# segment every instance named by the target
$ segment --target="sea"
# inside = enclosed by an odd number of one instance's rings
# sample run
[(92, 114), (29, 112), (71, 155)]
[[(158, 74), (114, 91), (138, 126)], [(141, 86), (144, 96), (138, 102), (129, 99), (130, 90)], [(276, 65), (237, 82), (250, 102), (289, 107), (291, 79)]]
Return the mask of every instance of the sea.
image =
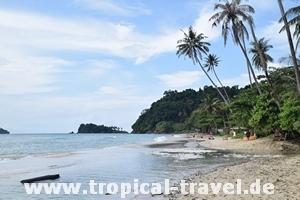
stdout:
[[(10, 134), (0, 135), (0, 199), (6, 200), (43, 199), (154, 199), (162, 199), (164, 195), (142, 194), (138, 191), (141, 184), (145, 183), (150, 194), (151, 188), (157, 188), (157, 184), (162, 184), (162, 194), (167, 182), (171, 186), (195, 174), (204, 174), (220, 166), (236, 164), (250, 160), (272, 155), (261, 155), (246, 153), (241, 153), (219, 149), (208, 149), (201, 146), (201, 142), (196, 141), (186, 135), (156, 134), (113, 134)], [(53, 174), (60, 174), (60, 179), (39, 181), (35, 183), (57, 184), (59, 183), (80, 184), (80, 190), (66, 194), (62, 188), (54, 194), (48, 194), (42, 189), (39, 194), (29, 194), (21, 180)], [(130, 183), (131, 193), (121, 196), (121, 185), (126, 184), (128, 190)]]

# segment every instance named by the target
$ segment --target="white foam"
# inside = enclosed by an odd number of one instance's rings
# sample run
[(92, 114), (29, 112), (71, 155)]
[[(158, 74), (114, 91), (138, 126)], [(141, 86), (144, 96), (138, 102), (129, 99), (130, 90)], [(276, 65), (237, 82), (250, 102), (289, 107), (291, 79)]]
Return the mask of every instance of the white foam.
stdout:
[(195, 153), (199, 154), (208, 153), (214, 153), (218, 151), (216, 150), (203, 149), (197, 148), (179, 148), (173, 149), (169, 148), (171, 149), (164, 149), (159, 152), (166, 153)]
[(172, 137), (179, 138), (183, 137), (183, 135), (172, 135), (174, 136)]
[(179, 160), (185, 160), (200, 159), (205, 157), (204, 154), (207, 153), (212, 153), (217, 152), (217, 150), (213, 150), (194, 148), (177, 148), (171, 149), (171, 148), (169, 149), (165, 149), (151, 152), (150, 154), (154, 155), (158, 155), (164, 157), (170, 157), (174, 158), (178, 161)]
[(164, 157), (170, 157), (174, 158), (178, 160), (188, 160), (195, 159), (204, 158), (204, 156), (200, 154), (196, 154), (191, 152), (192, 153), (169, 153), (157, 151), (155, 152), (153, 152), (150, 154), (157, 155)]
[(13, 160), (15, 159), (7, 158), (0, 158), (0, 163), (8, 162)]
[(167, 140), (168, 138), (164, 136), (162, 136), (155, 138), (154, 141), (157, 142), (162, 142)]

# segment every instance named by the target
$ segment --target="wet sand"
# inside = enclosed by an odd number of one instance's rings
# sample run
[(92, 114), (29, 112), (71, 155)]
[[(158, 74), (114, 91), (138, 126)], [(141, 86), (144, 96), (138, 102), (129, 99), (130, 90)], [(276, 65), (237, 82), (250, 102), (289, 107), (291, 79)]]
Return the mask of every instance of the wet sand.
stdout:
[[(200, 145), (207, 148), (224, 149), (245, 152), (252, 152), (259, 151), (262, 153), (268, 153), (273, 152), (274, 154), (289, 153), (294, 153), (285, 156), (281, 156), (270, 158), (263, 158), (257, 159), (244, 163), (231, 166), (221, 167), (205, 174), (199, 173), (185, 180), (186, 182), (198, 184), (194, 188), (194, 195), (189, 188), (186, 188), (186, 194), (176, 191), (171, 194), (164, 197), (164, 199), (217, 199), (242, 199), (246, 200), (255, 199), (300, 199), (300, 194), (299, 190), (300, 186), (300, 158), (299, 153), (300, 147), (297, 145), (282, 141), (278, 142), (273, 142), (271, 138), (265, 138), (249, 141), (243, 141), (240, 139), (231, 139), (225, 140), (221, 137), (215, 137), (215, 140), (207, 140), (199, 142)], [(226, 194), (227, 190), (223, 191), (222, 186), (219, 194), (215, 194), (210, 187), (207, 194), (203, 194), (203, 191), (198, 192), (199, 187), (199, 183), (205, 183), (209, 185), (211, 183), (230, 183), (234, 185), (234, 190), (228, 190), (234, 193), (232, 194)], [(272, 184), (275, 188), (267, 191), (271, 192), (274, 191), (273, 194), (266, 194), (263, 190), (263, 184)], [(258, 185), (258, 180), (259, 178), (260, 186), (260, 194), (253, 194), (253, 192), (257, 192), (259, 190), (250, 190), (250, 185), (253, 184), (253, 186)], [(239, 195), (238, 193), (239, 187), (241, 191)], [(237, 185), (240, 181), (242, 184)], [(180, 184), (176, 186), (180, 188)]]

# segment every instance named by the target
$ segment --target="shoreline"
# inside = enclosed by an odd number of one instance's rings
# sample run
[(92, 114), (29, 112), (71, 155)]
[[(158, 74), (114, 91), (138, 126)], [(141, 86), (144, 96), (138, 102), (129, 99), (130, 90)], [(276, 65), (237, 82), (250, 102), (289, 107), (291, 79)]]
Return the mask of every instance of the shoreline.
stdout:
[[(218, 194), (213, 194), (213, 190), (209, 189), (207, 194), (198, 194), (199, 185), (194, 187), (194, 194), (191, 193), (188, 187), (186, 189), (187, 194), (180, 193), (180, 186), (178, 183), (179, 190), (165, 196), (164, 199), (176, 199), (180, 200), (197, 199), (229, 199), (242, 199), (246, 200), (255, 199), (296, 199), (300, 198), (299, 191), (300, 182), (297, 177), (300, 177), (300, 158), (299, 154), (300, 150), (300, 145), (294, 144), (288, 142), (280, 141), (273, 142), (270, 138), (262, 138), (255, 140), (247, 141), (243, 141), (240, 139), (235, 139), (229, 138), (224, 141), (222, 137), (216, 136), (214, 140), (202, 139), (194, 138), (200, 146), (211, 149), (216, 149), (234, 151), (245, 153), (258, 153), (272, 155), (285, 155), (283, 156), (279, 156), (259, 158), (242, 163), (226, 166), (219, 167), (207, 172), (200, 172), (184, 179), (186, 183), (193, 183), (197, 184), (202, 183), (222, 183), (222, 185), (226, 183), (231, 183), (236, 187), (233, 194), (225, 194), (222, 188)], [(249, 189), (251, 184), (256, 182), (256, 179), (259, 179), (261, 187), (260, 194), (245, 194), (242, 192)], [(269, 183), (274, 184), (274, 194), (266, 194), (263, 192), (262, 185)], [(238, 180), (241, 180), (241, 194), (237, 194), (237, 184)]]

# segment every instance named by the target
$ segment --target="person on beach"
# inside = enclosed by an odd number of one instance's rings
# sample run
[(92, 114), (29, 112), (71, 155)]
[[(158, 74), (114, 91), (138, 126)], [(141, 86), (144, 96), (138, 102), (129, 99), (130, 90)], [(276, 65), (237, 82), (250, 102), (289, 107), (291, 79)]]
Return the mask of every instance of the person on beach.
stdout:
[(246, 136), (249, 141), (249, 139), (251, 134), (249, 130), (246, 132)]

